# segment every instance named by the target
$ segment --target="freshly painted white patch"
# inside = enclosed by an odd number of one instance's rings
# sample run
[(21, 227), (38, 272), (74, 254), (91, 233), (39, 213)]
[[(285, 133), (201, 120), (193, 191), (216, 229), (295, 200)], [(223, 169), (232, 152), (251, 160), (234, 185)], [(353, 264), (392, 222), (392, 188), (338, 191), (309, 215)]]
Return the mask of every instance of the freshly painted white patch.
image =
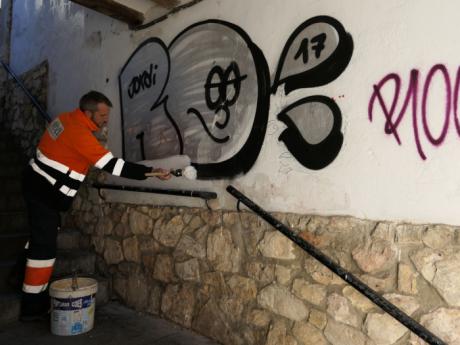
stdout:
[(186, 155), (174, 155), (176, 156), (171, 156), (166, 158), (155, 160), (148, 160), (140, 161), (139, 163), (147, 166), (156, 168), (173, 169), (181, 169), (190, 165), (191, 163), (190, 157)]

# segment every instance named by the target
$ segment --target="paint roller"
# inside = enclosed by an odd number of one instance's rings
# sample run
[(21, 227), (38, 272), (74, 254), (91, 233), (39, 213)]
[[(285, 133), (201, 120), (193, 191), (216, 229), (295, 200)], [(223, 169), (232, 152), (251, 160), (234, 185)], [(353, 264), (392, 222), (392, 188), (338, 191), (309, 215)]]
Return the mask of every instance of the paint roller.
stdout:
[[(169, 170), (170, 174), (179, 177), (183, 176), (188, 179), (193, 180), (197, 179), (197, 172), (195, 168), (191, 166), (191, 162), (190, 158), (186, 155), (177, 155), (162, 159), (154, 160), (147, 160), (139, 162), (141, 164), (152, 167), (161, 167), (166, 170)], [(148, 177), (155, 177), (165, 175), (161, 172), (152, 172), (144, 174)]]
[[(187, 167), (180, 169), (173, 169), (169, 171), (169, 173), (177, 177), (179, 177), (183, 176), (188, 179), (193, 180), (195, 180), (197, 176), (197, 172), (195, 168), (192, 166), (187, 166)], [(150, 173), (146, 173), (145, 176), (149, 177), (153, 177), (162, 176), (165, 174), (161, 172), (152, 172)]]

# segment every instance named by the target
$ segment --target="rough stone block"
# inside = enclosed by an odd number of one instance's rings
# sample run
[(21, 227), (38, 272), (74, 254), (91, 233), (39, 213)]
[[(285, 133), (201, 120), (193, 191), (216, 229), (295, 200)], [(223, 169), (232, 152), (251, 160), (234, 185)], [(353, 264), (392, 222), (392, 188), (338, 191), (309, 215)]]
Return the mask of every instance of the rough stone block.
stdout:
[(70, 229), (61, 229), (58, 233), (57, 241), (57, 245), (58, 249), (63, 250), (65, 250), (78, 249), (81, 235), (79, 231), (78, 230)]
[(275, 285), (271, 285), (261, 290), (258, 296), (258, 301), (259, 305), (274, 313), (295, 321), (302, 321), (308, 317), (309, 311), (302, 301), (289, 292), (285, 287)]
[(95, 267), (96, 255), (93, 253), (85, 251), (73, 250), (68, 250), (66, 251), (59, 251), (57, 257), (54, 268), (53, 273), (56, 276), (70, 275), (75, 271), (85, 274), (95, 274)]
[(261, 252), (265, 257), (278, 259), (283, 260), (292, 260), (296, 259), (294, 243), (286, 237), (280, 233), (271, 231), (265, 234), (264, 238), (259, 245), (259, 248)]
[(319, 330), (309, 323), (296, 322), (292, 330), (294, 336), (304, 345), (328, 345), (328, 342), (320, 330)]
[(20, 311), (20, 294), (9, 293), (11, 294), (0, 294), (0, 310), (2, 311), (0, 314), (0, 328), (4, 327), (10, 323), (17, 321), (19, 319)]
[(402, 325), (391, 316), (387, 314), (382, 314), (372, 313), (367, 316), (365, 323), (365, 330), (368, 336), (373, 340), (376, 345), (390, 345), (395, 343), (410, 331), (406, 327)]

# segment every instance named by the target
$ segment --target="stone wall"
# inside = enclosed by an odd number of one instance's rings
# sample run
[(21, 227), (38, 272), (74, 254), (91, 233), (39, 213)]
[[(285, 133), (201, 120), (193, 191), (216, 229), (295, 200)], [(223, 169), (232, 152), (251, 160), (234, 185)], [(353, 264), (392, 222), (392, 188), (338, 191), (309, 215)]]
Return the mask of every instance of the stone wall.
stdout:
[[(100, 199), (96, 190), (84, 188), (77, 198), (73, 209), (66, 218), (66, 224), (82, 229), (84, 246), (94, 248), (98, 256), (98, 267), (101, 272), (111, 277), (115, 293), (130, 307), (168, 319), (226, 344), (299, 345), (423, 344), (420, 340), (348, 285), (256, 216), (248, 212), (210, 211), (204, 209), (142, 206), (106, 203)], [(326, 217), (290, 214), (275, 214), (278, 218), (320, 249), (450, 344), (460, 344), (460, 245), (459, 228), (442, 225), (420, 225), (363, 220), (349, 217)]]
[[(16, 140), (17, 147), (21, 148), (27, 157), (32, 157), (38, 142), (46, 126), (46, 122), (24, 92), (11, 77), (6, 83), (4, 99), (2, 103), (3, 107), (0, 111), (0, 119), (1, 127), (11, 133)], [(46, 61), (18, 77), (29, 91), (46, 110), (46, 106), (48, 85), (48, 65)]]

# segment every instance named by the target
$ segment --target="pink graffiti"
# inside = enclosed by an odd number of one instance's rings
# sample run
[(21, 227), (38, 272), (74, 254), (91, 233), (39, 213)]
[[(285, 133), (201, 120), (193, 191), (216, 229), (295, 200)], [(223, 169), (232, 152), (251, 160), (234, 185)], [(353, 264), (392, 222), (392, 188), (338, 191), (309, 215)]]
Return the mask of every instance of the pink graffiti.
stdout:
[[(455, 82), (452, 88), (452, 80), (445, 65), (441, 64), (437, 64), (432, 67), (428, 73), (424, 82), (423, 89), (423, 93), (421, 97), (421, 104), (419, 104), (419, 86), (421, 83), (420, 71), (416, 69), (411, 70), (409, 77), (409, 84), (401, 107), (398, 113), (397, 109), (401, 94), (401, 77), (397, 74), (391, 73), (386, 76), (377, 84), (373, 86), (373, 93), (370, 99), (368, 107), (368, 115), (371, 123), (373, 119), (374, 107), (379, 106), (386, 120), (385, 125), (385, 133), (389, 135), (393, 135), (398, 144), (402, 146), (402, 141), (398, 132), (398, 128), (410, 107), (412, 112), (412, 122), (414, 138), (418, 153), (424, 161), (426, 158), (421, 141), (421, 131), (419, 127), (418, 113), (420, 105), (421, 121), (424, 134), (429, 142), (435, 146), (440, 146), (444, 141), (448, 132), (452, 110), (454, 122), (458, 134), (460, 137), (460, 122), (458, 118), (458, 104), (460, 84), (460, 66), (457, 70), (455, 78)], [(427, 103), (433, 78), (437, 73), (442, 76), (445, 86), (445, 105), (444, 122), (441, 133), (437, 136), (433, 133), (428, 124)], [(390, 82), (394, 83), (394, 92), (391, 102), (386, 102), (381, 92), (382, 88)]]

